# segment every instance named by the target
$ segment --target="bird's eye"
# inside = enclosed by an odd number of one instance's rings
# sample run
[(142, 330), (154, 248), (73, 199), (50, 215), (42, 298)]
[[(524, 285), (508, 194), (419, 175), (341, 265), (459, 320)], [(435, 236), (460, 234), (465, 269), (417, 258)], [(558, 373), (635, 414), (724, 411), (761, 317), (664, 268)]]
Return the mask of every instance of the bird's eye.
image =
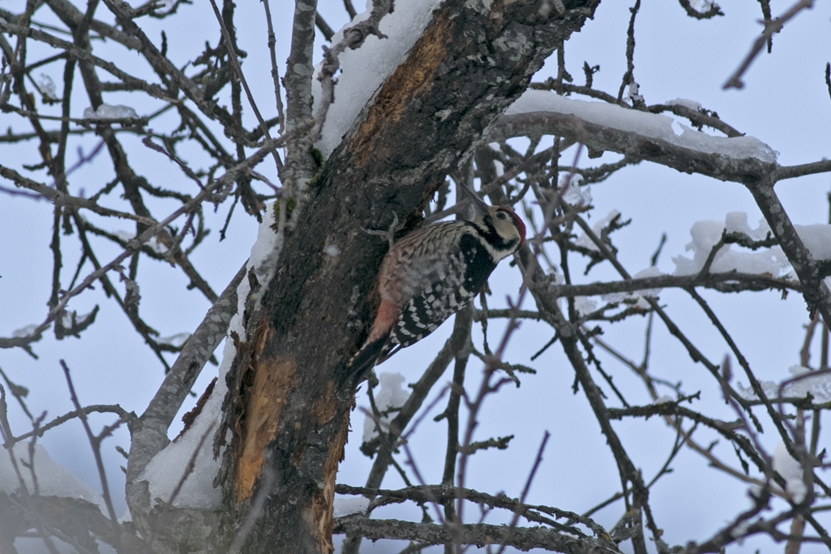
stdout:
[(505, 219), (506, 217), (506, 216), (505, 212), (499, 211), (501, 212), (497, 212), (497, 217), (500, 219)]

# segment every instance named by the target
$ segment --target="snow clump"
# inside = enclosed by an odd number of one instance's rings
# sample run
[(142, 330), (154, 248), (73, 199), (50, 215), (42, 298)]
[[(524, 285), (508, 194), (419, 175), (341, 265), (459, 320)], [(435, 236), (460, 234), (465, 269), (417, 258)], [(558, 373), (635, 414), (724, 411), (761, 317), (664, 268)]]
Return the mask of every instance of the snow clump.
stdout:
[[(606, 217), (601, 219), (594, 224), (592, 228), (593, 233), (599, 238), (602, 234), (602, 230), (606, 227), (616, 218), (620, 216), (620, 212), (618, 210), (612, 209)], [(575, 242), (575, 245), (594, 251), (600, 251), (592, 240), (586, 233), (582, 233)]]
[[(395, 416), (397, 412), (387, 413), (392, 409), (401, 408), (409, 398), (410, 392), (401, 387), (405, 381), (405, 377), (399, 373), (392, 373), (384, 372), (379, 375), (380, 387), (379, 391), (375, 396), (375, 404), (381, 414), (380, 422), (382, 429), (386, 429), (391, 421)], [(368, 442), (377, 435), (376, 420), (369, 413), (365, 418), (362, 442)]]
[(139, 118), (135, 110), (129, 106), (119, 105), (114, 106), (106, 104), (102, 104), (95, 111), (91, 107), (85, 109), (83, 113), (83, 119), (98, 120), (129, 119), (137, 119)]
[(42, 73), (38, 81), (38, 86), (45, 100), (50, 101), (55, 101), (59, 100), (57, 93), (57, 89), (55, 84), (51, 77)]
[(597, 306), (596, 302), (588, 297), (584, 296), (577, 296), (574, 300), (575, 311), (576, 310), (580, 316), (586, 316), (590, 314), (596, 310)]
[(807, 492), (807, 488), (803, 479), (803, 468), (788, 452), (784, 442), (780, 441), (776, 448), (772, 461), (773, 469), (783, 477), (786, 483), (786, 490), (791, 496), (794, 502), (799, 504), (804, 499)]
[[(724, 223), (713, 221), (699, 221), (694, 223), (690, 231), (692, 241), (686, 245), (686, 250), (692, 252), (694, 258), (679, 256), (672, 259), (676, 266), (675, 275), (692, 275), (698, 273), (703, 267), (712, 249), (720, 240), (723, 232), (743, 233), (756, 242), (766, 239), (772, 231), (764, 219), (760, 219), (757, 228), (751, 228), (747, 221), (748, 215), (744, 212), (731, 212), (726, 215)], [(792, 268), (780, 246), (753, 251), (747, 250), (733, 250), (734, 245), (725, 245), (716, 254), (710, 269), (711, 273), (721, 273), (733, 271), (756, 274), (767, 274), (777, 277), (783, 277), (791, 273)], [(826, 224), (794, 225), (800, 238), (815, 260), (831, 259), (831, 225)]]
[[(810, 394), (816, 402), (821, 403), (831, 401), (831, 375), (825, 374), (814, 376), (806, 376), (812, 373), (811, 369), (798, 365), (789, 367), (789, 372), (792, 376), (781, 390), (781, 396), (787, 398), (804, 398)], [(760, 385), (765, 395), (769, 398), (780, 398), (780, 384), (772, 381), (761, 381)], [(737, 385), (737, 392), (743, 397), (749, 400), (758, 400), (757, 396), (751, 387), (745, 387), (740, 381)], [(803, 377), (797, 380), (790, 380), (797, 377)]]
[[(692, 240), (685, 248), (693, 254), (692, 259), (681, 256), (673, 257), (672, 260), (676, 266), (675, 275), (692, 275), (698, 273), (703, 267), (714, 246), (719, 242), (724, 232), (739, 232), (747, 235), (754, 240), (764, 240), (770, 230), (763, 218), (756, 229), (751, 229), (747, 223), (747, 214), (742, 212), (732, 212), (727, 214), (724, 223), (713, 221), (699, 221), (694, 223), (690, 231)], [(715, 256), (710, 269), (711, 273), (721, 273), (733, 271), (756, 274), (769, 274), (775, 276), (783, 276), (791, 267), (780, 247), (753, 251), (745, 250), (733, 250), (733, 245), (724, 245)]]
[[(18, 494), (23, 486), (30, 495), (36, 493), (42, 496), (52, 496), (82, 499), (97, 505), (102, 512), (106, 514), (106, 506), (102, 497), (68, 470), (51, 459), (45, 448), (39, 444), (34, 445), (33, 459), (30, 460), (29, 448), (30, 442), (17, 442), (11, 450), (0, 449), (0, 491), (6, 494)], [(31, 472), (34, 472), (37, 480), (37, 491), (35, 490)], [(12, 455), (15, 459), (17, 467), (17, 472), (11, 460)], [(23, 462), (27, 464), (32, 463), (32, 468), (25, 467)]]
[(573, 206), (585, 206), (590, 205), (592, 201), (591, 188), (589, 185), (581, 185), (582, 177), (578, 175), (567, 174), (560, 178), (560, 188), (562, 191), (562, 199), (569, 204)]
[(365, 513), (369, 505), (369, 499), (362, 496), (350, 496), (346, 497), (338, 495), (334, 498), (333, 507), (334, 517), (343, 517), (349, 515), (361, 513)]

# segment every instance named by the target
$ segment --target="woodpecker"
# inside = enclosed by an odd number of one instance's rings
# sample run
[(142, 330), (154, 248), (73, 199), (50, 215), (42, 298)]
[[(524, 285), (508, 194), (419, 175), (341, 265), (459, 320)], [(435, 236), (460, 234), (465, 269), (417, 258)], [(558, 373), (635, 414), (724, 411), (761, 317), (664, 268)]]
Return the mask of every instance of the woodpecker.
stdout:
[(354, 375), (356, 384), (375, 365), (382, 362), (399, 349), (413, 344), (431, 333), (451, 315), (465, 307), (480, 291), (499, 262), (519, 249), (525, 242), (525, 225), (512, 209), (506, 206), (488, 206), (470, 189), (463, 187), (473, 203), (477, 213), (471, 221), (441, 222), (416, 229), (394, 244), (382, 262), (377, 281), (380, 305), (366, 342), (350, 362), (349, 374)]

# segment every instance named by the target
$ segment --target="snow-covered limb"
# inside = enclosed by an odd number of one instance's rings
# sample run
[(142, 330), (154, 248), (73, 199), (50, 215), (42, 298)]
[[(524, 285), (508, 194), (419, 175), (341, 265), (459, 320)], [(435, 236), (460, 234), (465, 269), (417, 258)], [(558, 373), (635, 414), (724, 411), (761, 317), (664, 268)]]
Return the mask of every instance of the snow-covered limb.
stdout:
[[(731, 212), (726, 215), (724, 223), (713, 221), (700, 221), (695, 223), (690, 230), (692, 240), (687, 246), (687, 250), (692, 252), (693, 260), (680, 256), (672, 258), (676, 268), (675, 275), (691, 275), (702, 270), (713, 249), (721, 244), (721, 248), (714, 255), (709, 271), (716, 273), (732, 271), (749, 274), (768, 275), (773, 277), (784, 276), (792, 269), (780, 246), (752, 251), (741, 251), (733, 250), (731, 245), (722, 243), (724, 233), (739, 233), (754, 241), (763, 241), (773, 233), (764, 218), (755, 229), (751, 229), (747, 222), (747, 214), (743, 212)], [(814, 260), (831, 260), (831, 225), (822, 224), (794, 225), (795, 230)]]
[[(747, 223), (747, 214), (742, 212), (732, 212), (727, 214), (724, 223), (713, 221), (697, 221), (690, 230), (691, 242), (686, 245), (686, 250), (692, 252), (692, 260), (681, 255), (671, 258), (676, 266), (675, 275), (692, 275), (704, 270), (708, 273), (720, 273), (733, 271), (741, 273), (760, 274), (767, 274), (773, 277), (783, 277), (791, 267), (781, 249), (777, 246), (754, 251), (734, 250), (731, 245), (723, 242), (724, 233), (743, 233), (753, 240), (758, 241), (764, 240), (769, 234), (770, 230), (765, 221), (761, 220), (757, 229), (751, 229)], [(714, 254), (713, 248), (718, 248)]]
[(707, 127), (719, 131), (728, 137), (739, 137), (744, 135), (724, 121), (718, 118), (715, 113), (708, 110), (699, 103), (691, 100), (680, 98), (668, 101), (663, 104), (656, 104), (648, 106), (648, 110), (652, 113), (662, 113), (668, 111), (689, 121), (695, 128), (700, 129)]
[(776, 168), (776, 154), (769, 146), (752, 137), (715, 137), (676, 123), (669, 117), (601, 102), (590, 102), (562, 97), (549, 91), (527, 90), (489, 130), (486, 141), (503, 140), (508, 137), (541, 134), (551, 134), (576, 140), (597, 151), (612, 151), (674, 168), (685, 173), (701, 173), (721, 180), (741, 182), (759, 179)]
[(719, 6), (711, 0), (681, 0), (680, 2), (681, 6), (685, 9), (688, 15), (697, 19), (707, 19), (723, 14)]
[[(757, 138), (739, 135), (732, 127), (726, 125), (717, 127), (728, 136), (720, 137), (694, 130), (666, 116), (602, 102), (591, 102), (563, 97), (549, 91), (529, 89), (489, 128), (483, 141), (501, 141), (514, 136), (555, 135), (583, 143), (593, 150), (618, 152), (634, 159), (650, 161), (688, 173), (698, 173), (726, 181), (733, 181), (751, 185), (771, 173), (774, 181), (818, 173), (831, 172), (831, 159), (793, 166), (779, 166), (776, 162), (777, 152)], [(689, 112), (698, 104), (691, 100), (677, 99), (651, 108), (680, 108)], [(719, 119), (711, 122), (716, 126)]]

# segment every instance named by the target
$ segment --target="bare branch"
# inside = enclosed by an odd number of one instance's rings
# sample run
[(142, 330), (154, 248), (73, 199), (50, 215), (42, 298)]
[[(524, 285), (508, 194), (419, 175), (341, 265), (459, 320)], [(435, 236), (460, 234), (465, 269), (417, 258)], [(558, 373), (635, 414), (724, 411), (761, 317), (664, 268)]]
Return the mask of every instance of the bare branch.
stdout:
[(799, 0), (776, 19), (763, 21), (765, 28), (761, 34), (752, 45), (750, 51), (742, 62), (739, 67), (728, 79), (722, 88), (726, 89), (733, 88), (741, 89), (744, 85), (742, 78), (745, 73), (766, 44), (770, 41), (772, 35), (781, 31), (786, 23), (800, 12), (813, 7), (813, 0)]

